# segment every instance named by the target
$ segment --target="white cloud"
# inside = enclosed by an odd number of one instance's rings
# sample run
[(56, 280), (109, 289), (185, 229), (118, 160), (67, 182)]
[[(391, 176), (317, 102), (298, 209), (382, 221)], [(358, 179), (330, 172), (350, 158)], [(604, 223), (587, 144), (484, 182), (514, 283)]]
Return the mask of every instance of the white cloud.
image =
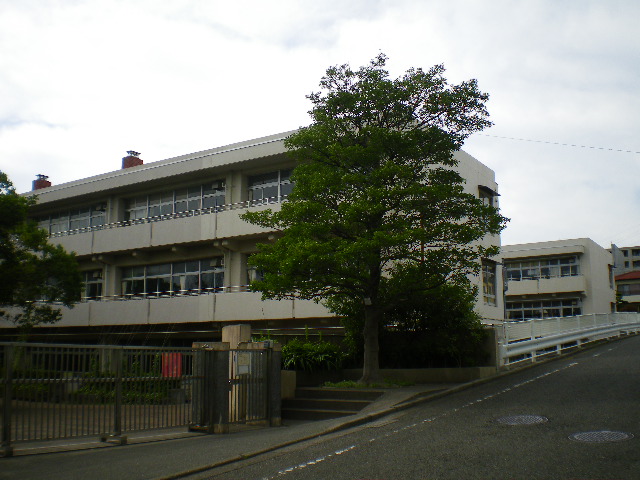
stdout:
[[(390, 56), (389, 68), (394, 77), (406, 69), (444, 63), (452, 83), (478, 77), (480, 87), (491, 94), (489, 107), (495, 126), (486, 134), (638, 151), (640, 100), (637, 95), (638, 62), (633, 61), (640, 47), (635, 23), (640, 14), (640, 5), (632, 0), (591, 1), (577, 0), (528, 2), (452, 0), (448, 2), (399, 0), (313, 2), (309, 0), (256, 1), (134, 0), (19, 1), (0, 0), (0, 151), (0, 164), (21, 191), (29, 190), (36, 173), (48, 174), (55, 184), (118, 169), (127, 149), (138, 150), (147, 162), (292, 129), (308, 122), (306, 95), (315, 90), (326, 67), (347, 62), (357, 68), (382, 50)], [(588, 236), (601, 243), (639, 244), (639, 155), (478, 136), (469, 141), (465, 149), (495, 170), (501, 189), (503, 210), (513, 219), (502, 239), (508, 243)]]

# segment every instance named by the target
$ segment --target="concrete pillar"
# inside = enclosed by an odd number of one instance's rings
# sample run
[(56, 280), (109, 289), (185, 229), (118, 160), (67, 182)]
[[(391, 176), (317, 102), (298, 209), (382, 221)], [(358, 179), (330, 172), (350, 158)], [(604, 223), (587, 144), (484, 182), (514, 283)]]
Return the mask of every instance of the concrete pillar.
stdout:
[(251, 329), (250, 325), (242, 324), (236, 325), (226, 326), (222, 328), (222, 342), (228, 342), (231, 350), (237, 349), (240, 343), (250, 342), (251, 338)]

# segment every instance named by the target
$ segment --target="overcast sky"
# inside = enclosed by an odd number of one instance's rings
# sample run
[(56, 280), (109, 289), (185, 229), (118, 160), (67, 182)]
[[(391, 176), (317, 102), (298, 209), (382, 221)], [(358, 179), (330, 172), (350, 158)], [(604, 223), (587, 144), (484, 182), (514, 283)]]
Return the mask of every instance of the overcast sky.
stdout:
[(328, 66), (346, 63), (358, 68), (382, 51), (390, 57), (388, 68), (394, 78), (410, 68), (444, 63), (451, 83), (477, 78), (481, 89), (491, 94), (488, 106), (494, 126), (469, 140), (463, 149), (493, 169), (500, 187), (502, 212), (512, 220), (502, 236), (503, 244), (590, 237), (604, 247), (640, 245), (640, 35), (638, 31), (640, 4), (637, 0), (485, 0), (329, 0), (220, 1), (216, 0), (0, 0), (0, 165), (21, 192), (29, 191), (36, 174), (46, 174), (55, 185), (118, 169), (127, 150), (137, 150), (146, 163), (289, 130), (309, 123), (307, 94), (317, 90), (319, 80)]

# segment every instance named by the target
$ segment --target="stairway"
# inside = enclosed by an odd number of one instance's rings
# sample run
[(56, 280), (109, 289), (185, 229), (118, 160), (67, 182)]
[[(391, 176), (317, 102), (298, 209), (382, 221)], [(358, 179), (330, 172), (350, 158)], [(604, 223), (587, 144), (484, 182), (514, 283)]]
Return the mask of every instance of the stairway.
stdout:
[(300, 387), (295, 390), (295, 398), (282, 400), (282, 419), (305, 420), (322, 420), (352, 415), (358, 412), (382, 395), (383, 391), (366, 389), (350, 389), (315, 387)]

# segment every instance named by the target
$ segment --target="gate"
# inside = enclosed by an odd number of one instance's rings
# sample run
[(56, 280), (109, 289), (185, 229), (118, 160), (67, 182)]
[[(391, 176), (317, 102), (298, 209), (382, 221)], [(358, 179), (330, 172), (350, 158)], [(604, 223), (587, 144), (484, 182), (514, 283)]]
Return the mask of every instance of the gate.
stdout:
[(249, 423), (280, 424), (280, 353), (264, 348), (232, 351), (224, 343), (218, 348), (182, 348), (87, 346), (51, 344), (0, 343), (0, 406), (2, 433), (0, 455), (11, 456), (15, 442), (96, 436), (103, 440), (126, 444), (128, 432), (174, 427), (182, 427), (216, 433), (228, 433), (230, 424)]
[(253, 350), (230, 350), (230, 371), (229, 414), (231, 423), (249, 423), (264, 422), (269, 419), (268, 407), (269, 403), (268, 393), (269, 377), (269, 357), (271, 352), (267, 350)]

